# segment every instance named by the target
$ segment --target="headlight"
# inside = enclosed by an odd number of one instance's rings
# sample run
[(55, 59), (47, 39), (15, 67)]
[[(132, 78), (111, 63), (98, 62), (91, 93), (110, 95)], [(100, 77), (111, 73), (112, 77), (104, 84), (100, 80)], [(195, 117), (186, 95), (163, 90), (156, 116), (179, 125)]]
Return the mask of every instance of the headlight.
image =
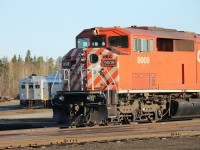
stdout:
[(84, 57), (85, 55), (83, 51), (82, 51), (80, 55), (82, 56), (80, 57)]
[(85, 58), (81, 58), (81, 62), (83, 63), (87, 61), (86, 60)]
[(88, 101), (92, 98), (88, 95), (87, 98)]
[(62, 96), (59, 96), (58, 100), (60, 101), (64, 101), (64, 96), (60, 95)]

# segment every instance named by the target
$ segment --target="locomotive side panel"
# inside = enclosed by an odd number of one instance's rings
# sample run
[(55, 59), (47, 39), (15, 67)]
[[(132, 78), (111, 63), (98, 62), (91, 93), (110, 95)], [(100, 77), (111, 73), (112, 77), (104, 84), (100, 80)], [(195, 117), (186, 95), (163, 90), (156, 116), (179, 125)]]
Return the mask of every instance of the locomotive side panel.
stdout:
[(192, 89), (196, 89), (196, 63), (194, 59), (193, 59), (195, 56), (195, 52), (171, 52), (168, 54), (162, 52), (158, 52), (157, 55), (157, 60), (159, 60), (159, 61), (156, 67), (158, 68), (159, 72), (158, 76), (159, 78), (159, 89), (174, 90), (181, 90)]
[(155, 89), (164, 90), (182, 90), (197, 89), (197, 75), (198, 69), (197, 71), (195, 56), (196, 58), (196, 51), (172, 51), (168, 52), (158, 51), (156, 45), (156, 40), (155, 40), (154, 47), (154, 51), (148, 52), (150, 51), (144, 52), (135, 52), (133, 51), (131, 55), (125, 56), (119, 56), (119, 78), (120, 76), (119, 90), (157, 90)]
[(130, 79), (132, 78), (132, 68), (134, 68), (134, 65), (132, 64), (132, 60), (130, 56), (131, 55), (126, 55), (122, 56), (119, 56), (119, 70), (118, 68), (119, 74), (119, 82), (118, 84), (119, 90), (125, 90), (130, 89), (128, 90), (132, 89), (132, 84)]

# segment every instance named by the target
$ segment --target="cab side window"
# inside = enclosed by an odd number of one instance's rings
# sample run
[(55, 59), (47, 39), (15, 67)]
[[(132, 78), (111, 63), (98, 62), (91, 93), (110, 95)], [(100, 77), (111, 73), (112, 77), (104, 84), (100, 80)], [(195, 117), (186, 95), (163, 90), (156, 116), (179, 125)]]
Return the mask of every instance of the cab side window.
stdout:
[(33, 89), (33, 85), (29, 85), (29, 89)]
[(133, 39), (133, 43), (134, 47), (133, 45), (133, 51), (136, 52), (153, 52), (154, 50), (154, 40), (152, 39), (147, 39), (135, 38)]

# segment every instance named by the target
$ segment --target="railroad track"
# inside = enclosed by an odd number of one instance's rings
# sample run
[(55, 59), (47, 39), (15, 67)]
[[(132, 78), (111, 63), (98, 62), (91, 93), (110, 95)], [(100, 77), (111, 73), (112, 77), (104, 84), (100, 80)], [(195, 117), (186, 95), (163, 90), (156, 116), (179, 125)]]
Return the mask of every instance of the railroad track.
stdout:
[(130, 125), (108, 126), (101, 127), (97, 126), (93, 127), (77, 128), (66, 128), (62, 129), (56, 128), (28, 129), (23, 130), (1, 131), (0, 138), (0, 149), (13, 148), (26, 147), (43, 146), (57, 144), (61, 144), (78, 143), (110, 141), (129, 139), (137, 139), (156, 138), (160, 137), (163, 138), (172, 137), (187, 136), (191, 136), (200, 135), (200, 119), (193, 119), (195, 120), (175, 121), (167, 122), (163, 122), (152, 124), (146, 123), (148, 124), (134, 124)]
[(34, 119), (14, 119), (10, 120), (6, 119), (2, 120), (0, 118), (0, 132), (3, 131), (7, 130), (11, 130), (28, 129), (42, 128), (51, 127), (57, 127), (57, 125), (53, 119), (49, 118), (36, 118)]

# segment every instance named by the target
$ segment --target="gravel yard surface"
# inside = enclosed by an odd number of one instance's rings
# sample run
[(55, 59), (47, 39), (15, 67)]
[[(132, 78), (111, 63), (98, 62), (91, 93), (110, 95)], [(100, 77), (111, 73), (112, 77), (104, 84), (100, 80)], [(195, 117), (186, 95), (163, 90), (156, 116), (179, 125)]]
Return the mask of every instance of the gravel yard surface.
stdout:
[(98, 143), (99, 142), (85, 143), (79, 144), (63, 145), (57, 146), (59, 145), (48, 146), (50, 147), (45, 146), (37, 147), (31, 147), (15, 149), (16, 150), (119, 150), (136, 150), (140, 149), (149, 150), (199, 150), (200, 148), (200, 137), (196, 136), (197, 137), (183, 137), (167, 138), (147, 139), (140, 140), (136, 139), (123, 140), (123, 141), (104, 142)]
[(21, 108), (19, 104), (19, 100), (13, 100), (11, 101), (0, 103), (0, 119), (22, 119), (39, 118), (52, 118), (53, 112), (52, 114), (52, 109), (33, 109), (25, 108)]
[[(133, 150), (137, 149), (158, 150), (166, 149), (173, 150), (189, 150), (187, 149), (195, 150), (200, 149), (200, 138), (199, 136), (189, 137), (183, 137), (179, 136), (181, 137), (168, 138), (138, 139), (131, 139), (119, 141), (105, 142), (96, 142), (86, 143), (76, 144), (62, 145), (44, 146), (34, 147), (18, 148), (14, 150), (56, 150), (54, 149), (61, 150), (112, 150), (116, 150), (120, 149), (125, 150)], [(50, 109), (21, 109), (19, 105), (19, 101), (15, 100), (12, 100), (12, 101), (0, 103), (0, 123), (5, 121), (5, 119), (10, 119), (35, 118), (51, 118), (52, 116), (52, 110)], [(95, 137), (95, 132), (94, 135)]]

